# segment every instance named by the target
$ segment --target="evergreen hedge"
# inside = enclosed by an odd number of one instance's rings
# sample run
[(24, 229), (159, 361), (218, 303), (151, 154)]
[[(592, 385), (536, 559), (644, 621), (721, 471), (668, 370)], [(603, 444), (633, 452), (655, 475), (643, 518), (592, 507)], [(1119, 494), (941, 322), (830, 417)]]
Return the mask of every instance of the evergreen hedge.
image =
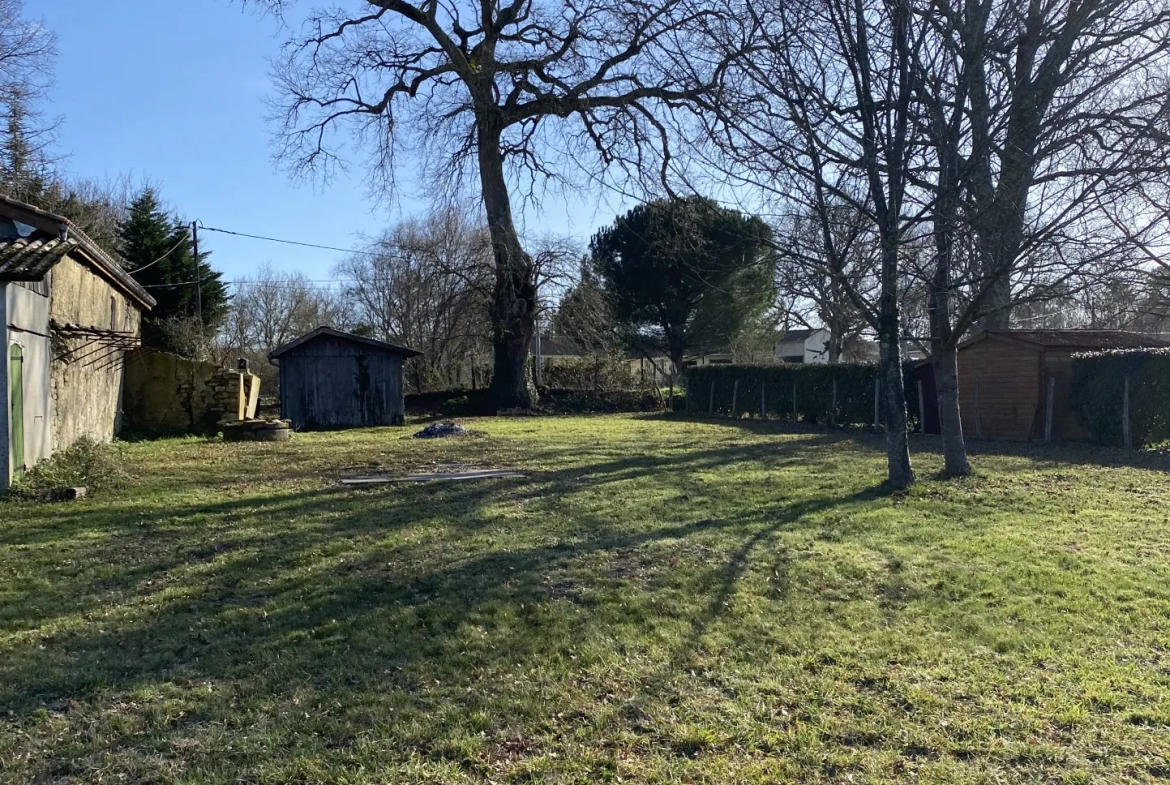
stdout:
[[(688, 413), (705, 416), (711, 409), (713, 383), (714, 415), (726, 417), (761, 417), (761, 393), (765, 417), (825, 425), (833, 424), (833, 382), (836, 381), (836, 425), (873, 425), (875, 381), (878, 377), (878, 366), (870, 364), (785, 364), (781, 365), (718, 365), (693, 368), (687, 371)], [(919, 420), (918, 406), (917, 377), (909, 362), (904, 369), (908, 415), (912, 424)], [(884, 423), (884, 401), (879, 415)], [(735, 410), (731, 410), (734, 396)]]
[(1104, 445), (1123, 446), (1122, 418), (1125, 378), (1129, 377), (1131, 442), (1134, 448), (1148, 447), (1170, 441), (1170, 348), (1114, 350), (1074, 355), (1071, 382), (1071, 404), (1078, 423), (1090, 432), (1092, 440)]

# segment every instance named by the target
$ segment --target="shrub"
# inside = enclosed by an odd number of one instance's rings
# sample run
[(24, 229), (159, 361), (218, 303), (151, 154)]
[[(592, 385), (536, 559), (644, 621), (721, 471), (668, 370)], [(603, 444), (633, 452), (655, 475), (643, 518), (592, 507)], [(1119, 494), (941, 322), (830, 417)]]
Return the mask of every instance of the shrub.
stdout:
[(59, 489), (85, 486), (90, 494), (123, 487), (129, 478), (117, 449), (113, 446), (85, 437), (26, 472), (11, 488), (11, 495), (16, 498), (40, 500), (50, 499)]
[(1071, 403), (1077, 422), (1089, 432), (1093, 441), (1101, 444), (1123, 446), (1122, 413), (1125, 379), (1130, 379), (1130, 428), (1132, 445), (1138, 448), (1156, 445), (1170, 440), (1170, 349), (1129, 349), (1087, 353), (1074, 355), (1071, 380)]
[(589, 390), (551, 389), (542, 388), (540, 392), (538, 411), (554, 414), (610, 413), (627, 412), (651, 412), (666, 409), (665, 401), (651, 390), (613, 390), (593, 392)]
[(553, 389), (602, 391), (629, 390), (637, 386), (628, 362), (620, 356), (608, 355), (597, 356), (577, 359), (546, 358), (543, 363), (542, 374), (543, 386)]
[[(727, 417), (760, 416), (762, 399), (765, 416), (823, 425), (833, 423), (833, 386), (836, 381), (836, 424), (841, 425), (872, 425), (874, 418), (874, 391), (879, 367), (868, 364), (786, 364), (782, 365), (718, 365), (689, 369), (687, 377), (688, 411), (693, 414), (706, 414), (712, 410), (714, 414)], [(908, 363), (904, 371), (908, 416), (912, 422), (918, 420), (918, 403), (915, 372)], [(884, 408), (880, 414), (884, 420)]]

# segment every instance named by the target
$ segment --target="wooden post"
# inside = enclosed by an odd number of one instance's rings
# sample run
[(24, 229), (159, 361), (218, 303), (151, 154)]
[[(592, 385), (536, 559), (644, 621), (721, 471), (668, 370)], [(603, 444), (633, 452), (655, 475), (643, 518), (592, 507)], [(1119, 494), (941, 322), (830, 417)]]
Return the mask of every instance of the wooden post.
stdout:
[[(976, 434), (976, 438), (982, 439), (983, 435), (980, 405), (980, 385), (977, 378), (974, 389), (975, 426)], [(1029, 432), (1029, 439), (1032, 437)]]
[(923, 385), (921, 379), (917, 380), (917, 388), (919, 409), (920, 425), (920, 433), (925, 434), (924, 400)]
[(1045, 418), (1045, 426), (1044, 435), (1045, 443), (1051, 443), (1052, 438), (1053, 420), (1054, 392), (1055, 378), (1050, 376), (1047, 382), (1047, 402)]
[(1132, 442), (1130, 416), (1130, 378), (1127, 374), (1124, 378), (1122, 417), (1123, 447), (1128, 454), (1132, 449)]
[(733, 391), (730, 416), (734, 420), (737, 416), (737, 404), (739, 380), (735, 379), (733, 383)]
[(713, 380), (710, 385), (709, 394), (709, 416), (713, 416), (714, 410), (714, 403), (715, 381)]
[(873, 428), (875, 432), (879, 430), (880, 424), (880, 400), (881, 378), (875, 378), (874, 397), (874, 415)]
[(838, 391), (836, 378), (833, 378), (832, 383), (832, 399), (831, 406), (830, 423), (832, 427), (836, 428), (838, 423), (837, 399)]
[(766, 382), (762, 381), (761, 382), (760, 416), (761, 420), (766, 419)]

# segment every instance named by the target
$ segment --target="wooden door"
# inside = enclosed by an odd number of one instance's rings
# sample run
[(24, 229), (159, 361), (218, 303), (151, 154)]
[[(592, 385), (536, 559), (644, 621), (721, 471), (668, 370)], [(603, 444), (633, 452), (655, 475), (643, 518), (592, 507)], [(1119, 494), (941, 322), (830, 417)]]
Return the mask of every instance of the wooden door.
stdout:
[(13, 344), (10, 349), (10, 367), (9, 371), (10, 387), (10, 441), (14, 475), (18, 476), (22, 474), (25, 467), (24, 423), (23, 380), (23, 349), (19, 345)]

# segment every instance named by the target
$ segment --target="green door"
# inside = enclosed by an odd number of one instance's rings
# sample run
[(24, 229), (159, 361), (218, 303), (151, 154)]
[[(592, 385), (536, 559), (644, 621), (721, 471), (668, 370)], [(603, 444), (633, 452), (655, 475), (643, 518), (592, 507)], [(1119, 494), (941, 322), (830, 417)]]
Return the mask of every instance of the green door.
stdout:
[(10, 399), (11, 403), (10, 418), (11, 450), (14, 464), (13, 470), (14, 476), (21, 476), (25, 467), (23, 392), (23, 351), (21, 346), (13, 344), (10, 350)]

